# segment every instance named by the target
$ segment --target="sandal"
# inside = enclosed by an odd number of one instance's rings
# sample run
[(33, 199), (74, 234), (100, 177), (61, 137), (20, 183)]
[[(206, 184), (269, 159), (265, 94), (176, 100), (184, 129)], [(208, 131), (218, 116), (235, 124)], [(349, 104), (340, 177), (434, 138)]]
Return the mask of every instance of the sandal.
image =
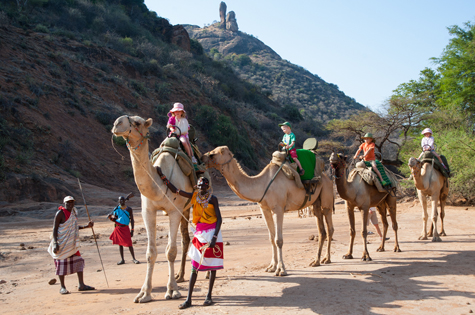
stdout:
[(305, 174), (305, 170), (303, 169), (301, 169), (301, 171), (299, 173), (300, 176), (303, 176)]
[(140, 261), (139, 261), (135, 259), (132, 260), (134, 264), (140, 264)]
[(179, 305), (178, 308), (180, 309), (184, 309), (188, 308), (192, 306), (191, 302), (185, 301), (185, 302)]
[(65, 295), (66, 294), (70, 294), (70, 292), (65, 288), (61, 288), (59, 292), (61, 293), (59, 294)]
[(78, 289), (78, 291), (84, 291), (95, 290), (95, 288), (87, 285), (84, 285), (84, 287)]
[(122, 260), (118, 262), (117, 265), (121, 265), (126, 263), (124, 262), (126, 261)]
[(210, 299), (206, 299), (203, 304), (203, 306), (209, 306), (215, 303)]

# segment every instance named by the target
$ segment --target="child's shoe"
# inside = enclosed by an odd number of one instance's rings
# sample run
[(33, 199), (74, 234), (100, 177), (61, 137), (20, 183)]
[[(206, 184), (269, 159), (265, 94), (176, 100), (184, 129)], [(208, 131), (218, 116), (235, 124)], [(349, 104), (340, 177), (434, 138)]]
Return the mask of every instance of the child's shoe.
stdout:
[(299, 173), (300, 176), (303, 176), (305, 174), (305, 170), (303, 169), (301, 169)]
[(198, 163), (195, 157), (193, 156), (191, 160), (193, 164), (197, 164)]

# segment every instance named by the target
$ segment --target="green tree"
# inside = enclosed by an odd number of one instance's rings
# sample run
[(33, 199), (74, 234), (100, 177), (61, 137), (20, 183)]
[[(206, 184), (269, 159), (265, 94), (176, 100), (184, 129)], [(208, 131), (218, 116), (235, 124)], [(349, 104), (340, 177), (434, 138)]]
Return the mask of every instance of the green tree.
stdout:
[(464, 28), (457, 26), (452, 26), (448, 28), (450, 34), (454, 36), (444, 50), (440, 58), (434, 58), (434, 61), (439, 65), (438, 70), (440, 74), (440, 82), (441, 96), (439, 100), (439, 104), (444, 107), (450, 109), (455, 109), (461, 112), (465, 112), (472, 123), (475, 121), (475, 40), (474, 36), (475, 32), (475, 25), (467, 21)]

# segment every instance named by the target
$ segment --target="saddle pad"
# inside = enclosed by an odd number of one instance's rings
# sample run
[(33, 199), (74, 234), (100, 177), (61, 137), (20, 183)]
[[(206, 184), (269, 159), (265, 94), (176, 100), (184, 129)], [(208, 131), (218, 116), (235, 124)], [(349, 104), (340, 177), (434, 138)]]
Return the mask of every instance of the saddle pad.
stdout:
[[(392, 184), (385, 171), (384, 166), (379, 162), (381, 161), (376, 160), (376, 164), (377, 168), (379, 171), (383, 180), (383, 182), (381, 183), (383, 186), (387, 185), (391, 185), (392, 187)], [(372, 166), (370, 162), (365, 161), (365, 165), (372, 168)], [(379, 177), (377, 177), (378, 179), (379, 181)], [(373, 171), (374, 173), (374, 170)]]
[(302, 176), (300, 176), (301, 180), (311, 180), (314, 176), (315, 167), (316, 163), (316, 158), (315, 154), (311, 151), (303, 149), (297, 149), (297, 155), (300, 162), (302, 166), (306, 173)]

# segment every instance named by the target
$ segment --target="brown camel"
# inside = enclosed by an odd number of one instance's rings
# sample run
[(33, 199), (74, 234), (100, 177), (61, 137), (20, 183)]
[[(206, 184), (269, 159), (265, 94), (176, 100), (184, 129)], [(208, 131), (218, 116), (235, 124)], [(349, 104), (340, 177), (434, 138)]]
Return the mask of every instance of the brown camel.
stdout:
[[(445, 205), (449, 190), (448, 179), (445, 177), (429, 163), (422, 163), (411, 156), (408, 163), (412, 173), (420, 202), (423, 210), (423, 228), (419, 240), (427, 240), (432, 235), (432, 242), (440, 242), (441, 240), (440, 236), (446, 236), (444, 229)], [(429, 234), (427, 234), (427, 223), (428, 219), (427, 204), (427, 196), (431, 196), (432, 210), (432, 223)], [(437, 219), (438, 215), (437, 206), (440, 201), (440, 208), (441, 230), (439, 234), (437, 231)]]
[[(278, 173), (264, 197), (264, 192), (280, 166), (270, 163), (257, 176), (250, 176), (245, 173), (226, 145), (216, 148), (204, 156), (202, 160), (210, 167), (214, 167), (221, 172), (230, 187), (240, 198), (258, 203), (267, 225), (272, 249), (272, 257), (270, 265), (266, 268), (266, 272), (274, 272), (277, 277), (287, 275), (284, 264), (282, 252), (283, 240), (283, 224), (284, 212), (292, 210), (298, 210), (305, 198), (305, 190), (297, 187), (294, 180), (288, 179), (282, 172)], [(322, 178), (311, 200), (306, 203), (303, 207), (312, 205), (318, 226), (319, 242), (317, 256), (310, 264), (310, 266), (319, 266), (323, 243), (327, 238), (323, 218), (324, 216), (328, 231), (328, 240), (331, 240), (334, 231), (332, 219), (332, 212), (334, 205), (333, 186), (331, 180), (323, 173)], [(330, 255), (331, 241), (328, 241), (326, 257), (321, 262), (327, 264), (331, 262)]]
[[(156, 221), (157, 211), (162, 210), (168, 213), (169, 221), (169, 235), (166, 253), (169, 270), (169, 277), (165, 299), (175, 299), (181, 297), (177, 282), (184, 282), (184, 270), (187, 251), (190, 241), (188, 229), (189, 206), (184, 210), (187, 199), (177, 197), (168, 190), (158, 175), (154, 166), (160, 166), (163, 172), (172, 183), (181, 190), (192, 191), (192, 186), (190, 180), (181, 170), (173, 155), (169, 153), (161, 154), (152, 166), (149, 156), (148, 131), (153, 122), (151, 118), (145, 120), (138, 116), (120, 116), (114, 123), (112, 133), (117, 136), (121, 136), (126, 139), (130, 154), (136, 184), (141, 193), (142, 209), (142, 214), (147, 233), (148, 243), (146, 256), (147, 262), (147, 272), (145, 281), (140, 292), (133, 301), (142, 303), (151, 301), (152, 275), (157, 255), (156, 240)], [(174, 274), (174, 263), (177, 253), (177, 232), (181, 222), (182, 247), (181, 268), (175, 280)]]
[(362, 230), (361, 234), (363, 239), (364, 249), (362, 261), (371, 261), (367, 248), (367, 226), (369, 211), (369, 207), (377, 207), (379, 213), (383, 224), (383, 234), (381, 244), (377, 250), (379, 252), (385, 251), (385, 240), (388, 228), (387, 213), (387, 208), (391, 217), (392, 225), (395, 235), (395, 243), (394, 252), (400, 252), (397, 233), (398, 227), (396, 219), (396, 198), (390, 194), (385, 192), (379, 192), (375, 186), (366, 183), (359, 174), (355, 176), (352, 182), (348, 182), (346, 175), (346, 166), (347, 157), (340, 154), (331, 153), (330, 163), (335, 172), (335, 181), (339, 195), (346, 201), (346, 207), (349, 219), (350, 227), (350, 236), (351, 236), (348, 253), (342, 257), (345, 259), (352, 259), (353, 246), (356, 233), (355, 228), (354, 208), (357, 207), (361, 210), (362, 216)]

